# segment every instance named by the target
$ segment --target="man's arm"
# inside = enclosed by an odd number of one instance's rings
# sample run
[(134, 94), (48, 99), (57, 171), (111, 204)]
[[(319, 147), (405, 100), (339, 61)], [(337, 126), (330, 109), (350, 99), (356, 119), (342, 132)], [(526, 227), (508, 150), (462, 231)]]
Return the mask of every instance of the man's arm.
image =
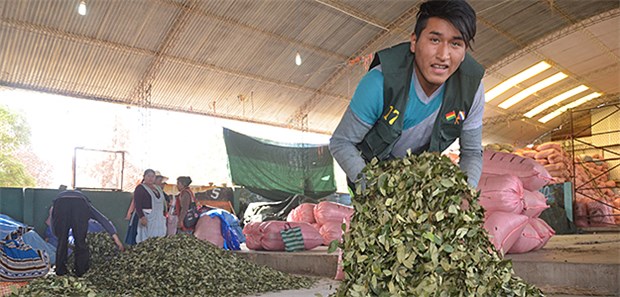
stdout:
[(383, 75), (379, 66), (366, 74), (360, 81), (348, 107), (343, 116), (330, 141), (329, 148), (332, 155), (346, 174), (350, 181), (355, 181), (358, 175), (366, 165), (356, 145), (361, 142), (370, 129), (381, 115), (383, 108)]
[(117, 231), (113, 224), (111, 223), (107, 217), (106, 217), (99, 211), (89, 202), (88, 202), (90, 210), (90, 217), (100, 223), (107, 233), (111, 235), (113, 235), (117, 233)]
[(461, 169), (468, 175), (468, 181), (469, 185), (475, 188), (478, 184), (482, 170), (482, 124), (485, 100), (484, 99), (484, 87), (481, 81), (475, 96), (474, 101), (469, 114), (463, 124), (463, 129), (460, 138), (460, 160), (459, 164)]
[(461, 169), (468, 175), (468, 184), (476, 189), (482, 172), (482, 148), (481, 144), (482, 134), (482, 125), (479, 128), (471, 130), (463, 130), (460, 139), (460, 160), (459, 164)]
[(329, 148), (331, 153), (335, 159), (351, 181), (355, 181), (358, 175), (366, 165), (359, 151), (356, 146), (357, 143), (360, 143), (371, 128), (372, 127), (357, 118), (350, 108), (347, 108), (338, 126), (334, 132), (330, 141)]
[(90, 210), (90, 217), (100, 223), (106, 231), (110, 234), (116, 245), (120, 251), (124, 251), (124, 247), (118, 236), (116, 229), (109, 219), (106, 217), (92, 205), (89, 201), (88, 203)]

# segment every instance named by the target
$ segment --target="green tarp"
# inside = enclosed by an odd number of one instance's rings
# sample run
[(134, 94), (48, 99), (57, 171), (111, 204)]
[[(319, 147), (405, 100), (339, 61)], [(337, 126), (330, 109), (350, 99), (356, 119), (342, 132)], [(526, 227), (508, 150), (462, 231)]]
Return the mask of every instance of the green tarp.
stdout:
[(277, 144), (244, 135), (225, 128), (223, 133), (228, 156), (230, 170), (233, 182), (237, 185), (245, 186), (253, 192), (257, 193), (269, 198), (273, 197), (281, 200), (291, 195), (300, 194), (315, 198), (323, 197), (336, 191), (334, 178), (333, 159), (326, 145), (294, 144)]

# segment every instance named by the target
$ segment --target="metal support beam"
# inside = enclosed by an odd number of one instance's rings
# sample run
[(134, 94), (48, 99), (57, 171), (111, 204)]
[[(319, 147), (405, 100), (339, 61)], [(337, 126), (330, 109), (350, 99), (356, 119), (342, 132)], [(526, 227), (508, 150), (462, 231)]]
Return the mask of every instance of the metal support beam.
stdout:
[[(11, 19), (0, 18), (0, 25), (28, 31), (53, 37), (91, 45), (98, 47), (111, 49), (117, 51), (147, 56), (156, 56), (156, 51), (131, 46), (124, 44), (109, 41), (95, 38), (88, 36), (72, 33), (49, 27)], [(159, 57), (169, 61), (207, 70), (230, 76), (239, 77), (263, 83), (284, 87), (301, 92), (314, 94), (320, 91), (319, 89), (311, 88), (301, 85), (269, 78), (251, 73), (243, 72), (222, 67), (207, 63), (198, 62), (194, 60), (168, 55), (164, 53)], [(339, 100), (343, 100), (348, 102), (348, 98), (344, 96), (327, 92), (322, 92), (323, 96), (335, 98)]]
[(620, 15), (620, 8), (611, 10), (581, 21), (580, 22), (558, 30), (538, 40), (531, 43), (517, 52), (509, 55), (500, 61), (489, 67), (487, 67), (487, 73), (492, 73), (497, 71), (507, 65), (527, 54), (528, 54), (553, 42), (559, 39), (582, 29), (616, 17)]
[[(325, 90), (329, 90), (344, 74), (346, 74), (351, 66), (346, 63), (346, 64), (338, 68), (319, 88), (312, 97), (307, 100), (288, 118), (287, 123), (288, 127), (293, 128), (301, 124), (301, 120), (306, 117), (315, 105), (321, 100), (325, 93)], [(368, 49), (380, 46), (385, 40), (389, 36), (398, 32), (395, 28), (400, 28), (405, 23), (415, 16), (419, 8), (415, 6), (406, 11), (394, 21), (386, 26), (387, 30), (382, 31), (373, 38), (367, 43), (351, 55), (349, 59), (352, 59), (366, 53)]]
[[(307, 49), (320, 55), (338, 60), (344, 60), (349, 58), (345, 55), (310, 44), (271, 32), (235, 21), (229, 18), (222, 17), (205, 10), (197, 8), (191, 8), (190, 13), (212, 19), (217, 20), (217, 21), (231, 26), (240, 28), (263, 35), (271, 39), (275, 39), (290, 44)], [(171, 0), (158, 0), (159, 2), (176, 7), (182, 7), (182, 4)]]
[[(611, 59), (616, 61), (616, 63), (620, 62), (620, 58), (607, 46), (598, 38), (584, 26), (582, 26), (581, 29), (584, 34), (588, 35), (591, 41), (599, 47), (604, 53), (608, 55)], [(554, 0), (541, 0), (544, 1), (550, 1), (549, 6), (571, 24), (578, 24), (578, 22), (567, 14), (566, 12), (559, 7), (555, 6)]]
[(334, 9), (347, 15), (366, 23), (386, 31), (390, 31), (387, 27), (378, 20), (359, 11), (351, 7), (341, 3), (335, 1), (329, 0), (313, 0), (316, 2)]
[(165, 59), (165, 55), (170, 49), (174, 47), (181, 32), (186, 28), (189, 17), (189, 12), (197, 3), (193, 0), (187, 0), (174, 20), (169, 30), (155, 53), (152, 61), (142, 75), (142, 77), (137, 85), (128, 97), (128, 101), (135, 104), (146, 106), (150, 105), (150, 96), (153, 82), (158, 74)]

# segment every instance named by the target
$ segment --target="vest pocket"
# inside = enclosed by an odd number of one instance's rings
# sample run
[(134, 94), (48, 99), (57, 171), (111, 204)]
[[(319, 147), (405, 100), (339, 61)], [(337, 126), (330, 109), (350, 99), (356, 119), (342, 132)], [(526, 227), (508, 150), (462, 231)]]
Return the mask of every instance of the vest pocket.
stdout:
[(445, 141), (453, 142), (456, 138), (460, 137), (462, 127), (460, 124), (448, 123), (442, 123), (440, 129), (440, 135), (442, 140)]

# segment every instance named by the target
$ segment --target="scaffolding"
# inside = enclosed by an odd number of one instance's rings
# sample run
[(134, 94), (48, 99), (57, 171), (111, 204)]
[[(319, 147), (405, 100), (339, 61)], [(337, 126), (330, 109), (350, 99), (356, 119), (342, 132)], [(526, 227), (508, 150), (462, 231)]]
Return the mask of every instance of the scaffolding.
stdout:
[[(620, 118), (620, 101), (586, 109), (569, 110), (570, 128), (570, 137), (569, 141), (572, 163), (570, 171), (573, 188), (573, 206), (575, 222), (578, 227), (603, 227), (616, 226), (620, 221), (620, 193), (618, 186), (620, 182), (620, 132), (617, 122), (612, 120), (616, 117)], [(576, 128), (574, 122), (584, 117), (594, 115), (591, 124), (588, 128)], [(583, 132), (591, 128), (591, 133), (587, 136), (583, 136)]]

